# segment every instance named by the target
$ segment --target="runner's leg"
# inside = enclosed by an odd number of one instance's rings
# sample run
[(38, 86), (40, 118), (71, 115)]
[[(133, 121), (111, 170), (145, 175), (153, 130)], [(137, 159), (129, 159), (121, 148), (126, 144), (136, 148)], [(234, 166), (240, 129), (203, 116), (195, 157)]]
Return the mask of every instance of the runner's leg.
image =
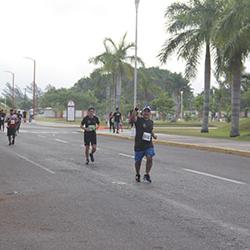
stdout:
[(146, 168), (146, 174), (150, 174), (149, 173), (152, 167), (152, 156), (151, 155), (147, 155)]

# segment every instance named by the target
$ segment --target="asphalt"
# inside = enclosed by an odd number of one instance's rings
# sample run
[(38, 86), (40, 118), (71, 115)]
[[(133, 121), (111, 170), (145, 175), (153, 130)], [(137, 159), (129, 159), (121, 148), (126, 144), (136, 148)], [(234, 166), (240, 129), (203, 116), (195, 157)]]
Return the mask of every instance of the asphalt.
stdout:
[[(246, 142), (233, 140), (213, 139), (209, 138), (196, 137), (175, 135), (157, 133), (157, 140), (153, 140), (153, 144), (159, 144), (179, 147), (192, 148), (209, 151), (221, 152), (224, 153), (240, 155), (246, 156), (250, 156), (250, 142)], [(117, 137), (125, 139), (134, 140), (134, 137), (131, 137), (131, 129), (124, 129), (119, 134), (108, 131), (110, 130), (106, 128), (104, 129), (98, 129), (97, 132), (98, 135), (106, 136)], [(34, 123), (30, 123), (31, 126), (35, 125), (51, 127), (66, 128), (74, 128), (79, 129), (78, 131), (83, 133), (83, 129), (80, 129), (80, 125), (78, 126), (68, 123), (62, 123), (64, 124), (50, 122), (36, 121)]]

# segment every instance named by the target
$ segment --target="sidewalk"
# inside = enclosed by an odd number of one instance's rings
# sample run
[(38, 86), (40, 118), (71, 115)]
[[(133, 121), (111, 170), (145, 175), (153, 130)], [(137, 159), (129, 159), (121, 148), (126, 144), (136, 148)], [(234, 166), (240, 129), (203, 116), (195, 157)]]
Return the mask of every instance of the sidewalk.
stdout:
[[(198, 137), (184, 136), (165, 134), (157, 134), (157, 140), (153, 140), (153, 144), (159, 144), (173, 146), (190, 148), (194, 148), (202, 150), (213, 151), (234, 154), (248, 156), (250, 156), (250, 142), (236, 141), (219, 139), (215, 139)], [(105, 136), (109, 136), (122, 138), (127, 139), (134, 140), (134, 138), (130, 136), (131, 134), (131, 129), (123, 129), (123, 131), (118, 134), (109, 131), (109, 129), (101, 129), (97, 130), (97, 134)], [(70, 124), (64, 124), (48, 122), (36, 121), (36, 124), (30, 124), (33, 125), (67, 128), (74, 128), (79, 129), (78, 131), (83, 133), (83, 130), (80, 129), (80, 125), (78, 126)]]

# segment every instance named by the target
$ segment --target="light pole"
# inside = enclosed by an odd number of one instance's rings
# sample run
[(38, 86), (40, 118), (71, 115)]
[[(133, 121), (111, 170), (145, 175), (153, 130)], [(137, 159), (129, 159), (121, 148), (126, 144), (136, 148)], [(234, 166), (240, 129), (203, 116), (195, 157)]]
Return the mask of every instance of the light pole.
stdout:
[[(187, 86), (183, 86), (180, 88), (179, 89), (179, 103), (180, 101), (179, 108), (179, 118), (183, 119), (182, 118), (182, 111), (180, 110), (181, 106), (180, 103), (181, 105), (182, 100), (181, 93), (181, 89), (183, 88), (187, 88)], [(180, 117), (180, 113), (181, 111), (181, 115)]]
[(33, 61), (34, 63), (34, 71), (33, 86), (33, 117), (32, 119), (35, 123), (35, 77), (36, 65), (36, 61), (33, 59), (29, 57), (24, 57), (27, 59), (29, 59)]
[(134, 107), (136, 107), (137, 90), (137, 34), (138, 18), (138, 9), (140, 0), (135, 0), (136, 16), (136, 24), (135, 41), (135, 61), (134, 78)]
[(14, 109), (14, 73), (10, 71), (6, 71), (4, 72), (11, 73), (13, 77), (12, 80), (12, 109)]
[(183, 91), (181, 91), (181, 121), (183, 117)]

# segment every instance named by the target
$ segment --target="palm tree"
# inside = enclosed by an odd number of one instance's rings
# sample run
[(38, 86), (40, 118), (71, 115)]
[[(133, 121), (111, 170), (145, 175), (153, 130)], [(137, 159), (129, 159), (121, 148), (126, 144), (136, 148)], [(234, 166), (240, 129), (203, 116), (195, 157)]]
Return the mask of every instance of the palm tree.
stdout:
[(170, 21), (167, 25), (167, 31), (173, 36), (167, 40), (158, 56), (160, 59), (161, 63), (166, 63), (169, 56), (177, 50), (178, 58), (183, 58), (187, 61), (185, 71), (185, 78), (190, 79), (195, 78), (197, 74), (197, 67), (199, 64), (200, 57), (202, 53), (202, 50), (205, 46), (205, 64), (204, 87), (204, 98), (203, 121), (201, 132), (208, 132), (208, 123), (210, 95), (211, 69), (211, 52), (215, 47), (213, 42), (211, 33), (215, 22), (219, 17), (223, 9), (223, 0), (207, 0), (203, 1), (199, 0), (191, 0), (189, 5), (179, 3), (175, 3), (170, 6), (165, 13), (165, 17), (169, 17)]
[(138, 91), (139, 93), (142, 92), (144, 93), (144, 105), (147, 105), (147, 95), (149, 92), (154, 94), (155, 95), (157, 93), (163, 94), (164, 93), (160, 87), (153, 83), (154, 78), (149, 74), (148, 75), (144, 75), (142, 72), (138, 72), (138, 73), (141, 77), (141, 78), (138, 82), (138, 87), (139, 85)]
[[(125, 74), (131, 80), (133, 77), (134, 70), (130, 63), (134, 61), (135, 57), (133, 56), (129, 56), (128, 54), (129, 50), (134, 48), (135, 47), (134, 43), (131, 43), (127, 44), (125, 40), (127, 35), (127, 33), (126, 32), (121, 41), (118, 45), (118, 46), (115, 44), (111, 38), (105, 38), (104, 42), (105, 46), (109, 48), (108, 44), (109, 45), (111, 45), (112, 51), (110, 55), (109, 62), (110, 65), (116, 77), (117, 83), (116, 89), (117, 103), (117, 107), (120, 107), (121, 93), (122, 78)], [(143, 61), (139, 58), (137, 58), (138, 61), (143, 67), (144, 65)]]
[(240, 135), (239, 128), (240, 100), (241, 78), (243, 62), (247, 57), (249, 53), (250, 49), (250, 2), (247, 0), (228, 0), (225, 10), (221, 19), (217, 24), (214, 29), (214, 33), (216, 41), (221, 51), (221, 64), (218, 65), (218, 71), (220, 71), (220, 68), (225, 69), (225, 67), (232, 78), (232, 91), (231, 102), (232, 124), (230, 133), (230, 137), (235, 137)]
[[(105, 51), (99, 55), (96, 56), (89, 59), (89, 63), (100, 64), (101, 62), (102, 66), (101, 67), (94, 70), (91, 74), (91, 78), (93, 79), (97, 77), (98, 79), (96, 86), (96, 88), (100, 87), (104, 79), (107, 83), (106, 88), (106, 115), (108, 116), (110, 112), (110, 108), (109, 110), (110, 104), (110, 73), (112, 76), (112, 68), (110, 64), (111, 52), (104, 42)], [(114, 100), (113, 101), (113, 108), (111, 105), (111, 110), (114, 111)], [(112, 99), (114, 99), (115, 99), (114, 94), (112, 95)]]

